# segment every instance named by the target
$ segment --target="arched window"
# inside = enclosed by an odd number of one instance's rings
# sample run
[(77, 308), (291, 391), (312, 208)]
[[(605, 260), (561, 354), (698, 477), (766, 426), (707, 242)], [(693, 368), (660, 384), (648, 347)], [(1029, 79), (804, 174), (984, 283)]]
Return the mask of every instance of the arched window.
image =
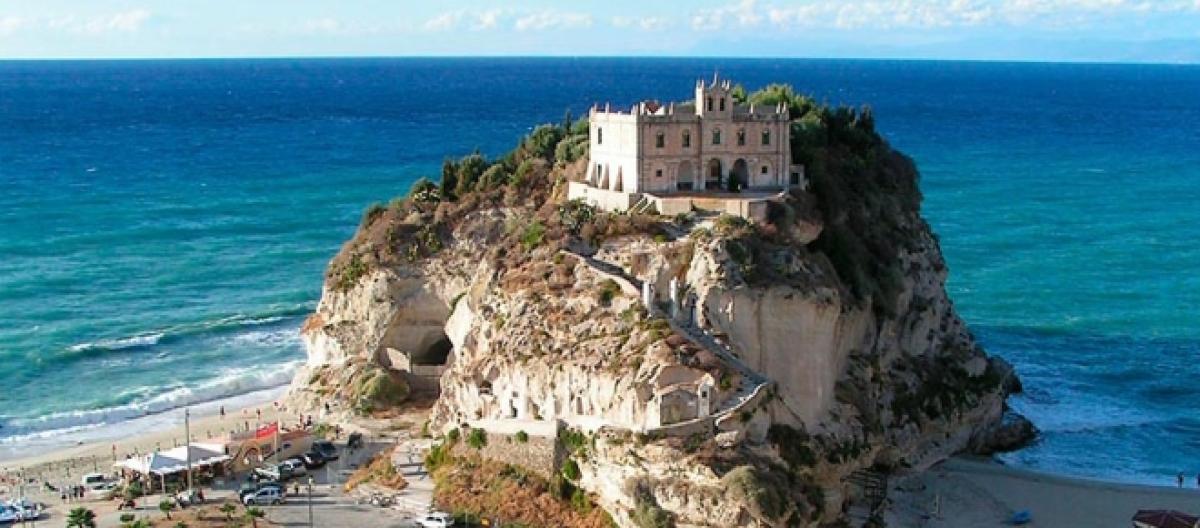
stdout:
[(690, 148), (690, 130), (682, 130), (682, 139), (681, 143), (683, 148)]
[(602, 128), (598, 127), (597, 128), (597, 144), (602, 144), (603, 142), (603, 133)]
[(737, 132), (737, 146), (744, 146), (746, 138), (745, 130), (740, 128)]
[(765, 146), (770, 145), (770, 130), (764, 129), (761, 136), (761, 143)]
[(662, 132), (657, 132), (655, 139), (655, 144), (656, 148), (664, 148), (665, 144), (665, 134)]
[(718, 129), (714, 129), (712, 133), (712, 145), (721, 145), (721, 131)]

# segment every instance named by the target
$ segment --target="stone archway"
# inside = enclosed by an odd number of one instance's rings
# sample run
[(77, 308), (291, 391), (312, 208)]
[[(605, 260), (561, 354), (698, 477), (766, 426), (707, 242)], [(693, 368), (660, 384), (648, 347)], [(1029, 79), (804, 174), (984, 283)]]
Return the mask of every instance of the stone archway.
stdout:
[(722, 181), (722, 162), (717, 158), (713, 158), (708, 161), (706, 168), (705, 189), (708, 190), (720, 190)]
[(692, 190), (695, 186), (694, 182), (695, 178), (694, 174), (695, 170), (692, 164), (689, 160), (683, 160), (678, 167), (676, 181), (676, 189), (682, 191)]
[(734, 162), (730, 175), (730, 183), (729, 190), (734, 191), (738, 191), (748, 186), (749, 182), (749, 171), (747, 163), (744, 159), (740, 158)]

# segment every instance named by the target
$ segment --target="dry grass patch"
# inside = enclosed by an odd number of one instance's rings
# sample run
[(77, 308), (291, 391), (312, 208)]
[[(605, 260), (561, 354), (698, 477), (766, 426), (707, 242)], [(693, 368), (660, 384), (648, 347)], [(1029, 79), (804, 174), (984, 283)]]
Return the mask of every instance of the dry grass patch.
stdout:
[(398, 491), (404, 489), (408, 484), (392, 463), (390, 451), (385, 451), (375, 456), (368, 464), (361, 467), (352, 474), (345, 485), (345, 490), (349, 492), (361, 485), (369, 483), (378, 486)]

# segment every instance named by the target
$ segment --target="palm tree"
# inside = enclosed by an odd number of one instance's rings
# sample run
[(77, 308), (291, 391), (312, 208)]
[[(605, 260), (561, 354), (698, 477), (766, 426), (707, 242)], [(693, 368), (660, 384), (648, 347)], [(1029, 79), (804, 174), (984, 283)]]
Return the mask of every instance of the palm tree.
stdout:
[(232, 514), (236, 511), (236, 507), (231, 503), (225, 503), (220, 507), (220, 511), (226, 515), (227, 520), (232, 520)]
[(257, 519), (265, 516), (265, 512), (261, 509), (256, 507), (247, 507), (244, 514), (246, 518), (250, 520), (253, 528), (257, 528)]
[(94, 512), (86, 508), (80, 507), (71, 510), (68, 515), (66, 527), (70, 528), (96, 528), (96, 516)]
[(174, 509), (175, 505), (174, 502), (169, 499), (164, 499), (158, 503), (158, 509), (164, 513), (167, 520), (171, 520), (170, 512)]

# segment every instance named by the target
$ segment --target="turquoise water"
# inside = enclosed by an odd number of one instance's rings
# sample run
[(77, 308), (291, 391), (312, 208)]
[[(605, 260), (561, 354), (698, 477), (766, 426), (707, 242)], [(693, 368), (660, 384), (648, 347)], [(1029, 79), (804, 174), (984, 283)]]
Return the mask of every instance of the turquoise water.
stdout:
[(1028, 391), (1013, 402), (1045, 431), (1039, 443), (1004, 460), (1037, 469), (1127, 481), (1169, 483), (1177, 471), (1200, 471), (1200, 338), (1195, 307), (1200, 306), (1200, 206), (1200, 67), (922, 62), (635, 59), (365, 59), (359, 60), (0, 63), (0, 272), (0, 449), (44, 448), (83, 438), (106, 438), (173, 419), (184, 402), (263, 401), (278, 393), (304, 355), (295, 330), (319, 297), (323, 267), (354, 228), (365, 205), (401, 194), (417, 176), (437, 174), (442, 158), (474, 150), (499, 155), (534, 123), (559, 120), (568, 107), (578, 116), (594, 101), (628, 104), (642, 98), (685, 99), (696, 79), (716, 70), (751, 87), (782, 80), (827, 101), (874, 106), (879, 127), (892, 143), (915, 158), (923, 173), (925, 213), (939, 235), (951, 269), (950, 294), (986, 348), (1015, 362)]

